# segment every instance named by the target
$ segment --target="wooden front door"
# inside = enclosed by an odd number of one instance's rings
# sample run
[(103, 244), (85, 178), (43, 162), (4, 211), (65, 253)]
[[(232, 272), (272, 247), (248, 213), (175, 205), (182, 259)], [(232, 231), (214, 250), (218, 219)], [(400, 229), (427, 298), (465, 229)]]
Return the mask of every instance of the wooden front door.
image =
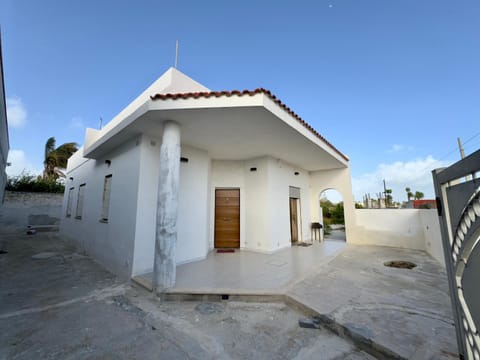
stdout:
[(294, 243), (298, 242), (298, 218), (297, 199), (295, 198), (290, 198), (290, 218), (291, 238), (291, 242)]
[(240, 248), (240, 189), (215, 189), (215, 248)]

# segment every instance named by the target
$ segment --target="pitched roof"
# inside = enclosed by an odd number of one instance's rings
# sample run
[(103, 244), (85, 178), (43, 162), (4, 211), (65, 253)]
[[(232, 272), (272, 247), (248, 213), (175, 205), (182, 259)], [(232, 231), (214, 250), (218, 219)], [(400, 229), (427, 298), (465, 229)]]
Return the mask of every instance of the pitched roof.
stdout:
[(258, 88), (254, 90), (247, 90), (239, 91), (240, 90), (227, 91), (194, 92), (178, 93), (170, 93), (164, 94), (158, 93), (149, 97), (153, 100), (166, 100), (170, 99), (175, 100), (179, 99), (202, 98), (207, 98), (214, 97), (216, 98), (224, 96), (228, 97), (235, 96), (253, 96), (257, 94), (265, 94), (273, 101), (299, 122), (301, 124), (318, 138), (325, 143), (338, 154), (347, 161), (350, 159), (328, 141), (311, 126), (292, 110), (282, 102), (268, 90), (262, 88)]

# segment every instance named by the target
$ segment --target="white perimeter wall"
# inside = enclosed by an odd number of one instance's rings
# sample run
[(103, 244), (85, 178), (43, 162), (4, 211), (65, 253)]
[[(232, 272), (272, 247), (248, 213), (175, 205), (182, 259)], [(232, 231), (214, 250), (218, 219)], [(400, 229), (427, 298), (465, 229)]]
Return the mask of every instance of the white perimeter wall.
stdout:
[(418, 209), (419, 214), (423, 228), (425, 240), (425, 250), (434, 258), (438, 261), (445, 267), (445, 261), (442, 242), (440, 226), (437, 210)]
[(388, 246), (422, 250), (427, 252), (444, 266), (444, 261), (442, 243), (439, 222), (436, 210), (404, 209), (355, 209), (357, 224), (353, 234), (348, 241), (354, 244)]
[[(82, 148), (69, 160), (65, 195), (63, 202), (60, 231), (63, 235), (74, 240), (79, 246), (96, 259), (108, 269), (121, 276), (130, 276), (132, 271), (135, 230), (138, 178), (141, 139), (133, 139), (114, 150), (102, 159), (96, 160), (89, 160), (82, 158)], [(111, 192), (108, 223), (99, 222), (101, 216), (104, 176), (112, 174)], [(86, 183), (82, 219), (75, 219), (78, 191), (79, 185)], [(72, 217), (66, 217), (66, 206), (70, 187), (74, 187), (74, 194), (72, 204)], [(111, 161), (110, 167), (105, 163), (107, 159)], [(73, 176), (73, 180), (68, 179)]]

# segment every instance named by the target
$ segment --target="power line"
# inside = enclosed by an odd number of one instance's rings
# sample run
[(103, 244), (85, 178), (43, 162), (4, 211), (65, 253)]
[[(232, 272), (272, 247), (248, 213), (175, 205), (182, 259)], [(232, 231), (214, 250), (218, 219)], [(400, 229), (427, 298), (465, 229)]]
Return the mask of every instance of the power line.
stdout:
[[(458, 147), (456, 147), (454, 148), (446, 154), (442, 156), (439, 160), (443, 160), (445, 159), (454, 153), (458, 151)], [(464, 145), (479, 136), (480, 136), (480, 132), (471, 137), (465, 141), (463, 142), (463, 146)]]
[(449, 156), (450, 155), (458, 151), (458, 148), (456, 147), (448, 153), (441, 157), (439, 160), (443, 160)]
[(463, 142), (463, 146), (464, 145), (475, 138), (476, 137), (480, 135), (480, 132), (476, 134), (465, 141)]

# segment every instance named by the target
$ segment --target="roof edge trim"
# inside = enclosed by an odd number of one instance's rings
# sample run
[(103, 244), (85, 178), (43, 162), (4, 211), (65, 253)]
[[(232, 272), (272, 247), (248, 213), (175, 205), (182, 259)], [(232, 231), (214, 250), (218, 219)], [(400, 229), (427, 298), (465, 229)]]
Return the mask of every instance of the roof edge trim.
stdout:
[(241, 91), (237, 90), (229, 91), (191, 92), (183, 93), (174, 93), (162, 94), (158, 93), (149, 97), (152, 100), (167, 100), (207, 98), (214, 97), (216, 98), (226, 96), (226, 97), (237, 96), (253, 96), (257, 94), (262, 94), (266, 95), (275, 103), (279, 106), (308, 130), (344, 159), (349, 162), (349, 158), (327, 140), (310, 125), (268, 90), (263, 88), (258, 88), (254, 90), (245, 90)]

